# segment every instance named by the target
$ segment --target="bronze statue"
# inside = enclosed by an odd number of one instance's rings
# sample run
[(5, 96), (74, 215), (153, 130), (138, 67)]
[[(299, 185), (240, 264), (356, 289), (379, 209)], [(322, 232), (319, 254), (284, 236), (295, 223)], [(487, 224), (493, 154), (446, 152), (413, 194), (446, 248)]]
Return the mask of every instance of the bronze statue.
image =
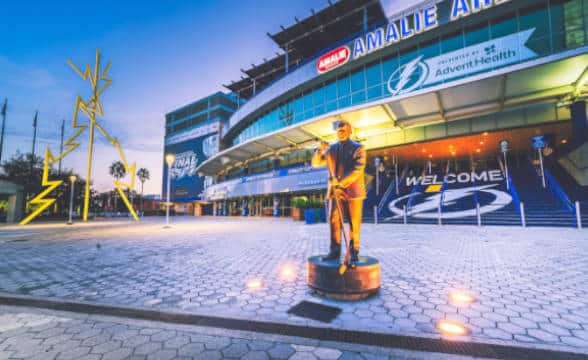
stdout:
[(362, 219), (362, 208), (366, 193), (364, 175), (366, 160), (366, 153), (363, 145), (350, 139), (352, 128), (346, 120), (334, 121), (333, 126), (337, 133), (338, 142), (332, 145), (322, 142), (312, 157), (312, 163), (313, 167), (327, 166), (329, 173), (327, 196), (329, 200), (328, 215), (330, 226), (330, 252), (321, 258), (325, 260), (336, 260), (340, 258), (341, 250), (341, 235), (343, 220), (343, 212), (347, 212), (350, 224), (349, 245), (350, 257), (345, 256), (350, 262), (344, 265), (354, 269), (357, 265), (360, 241), (360, 226)]

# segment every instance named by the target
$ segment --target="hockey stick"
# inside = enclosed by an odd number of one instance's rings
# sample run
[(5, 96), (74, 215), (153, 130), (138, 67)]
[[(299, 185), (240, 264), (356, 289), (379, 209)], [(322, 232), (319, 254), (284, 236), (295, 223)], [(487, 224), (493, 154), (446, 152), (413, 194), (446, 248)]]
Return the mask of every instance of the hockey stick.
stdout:
[(341, 207), (340, 200), (335, 191), (333, 193), (338, 212), (339, 212), (339, 218), (341, 229), (345, 242), (345, 247), (346, 251), (345, 255), (344, 260), (341, 264), (338, 271), (341, 276), (347, 271), (349, 260), (350, 262), (350, 241), (348, 240), (343, 218), (345, 218)]

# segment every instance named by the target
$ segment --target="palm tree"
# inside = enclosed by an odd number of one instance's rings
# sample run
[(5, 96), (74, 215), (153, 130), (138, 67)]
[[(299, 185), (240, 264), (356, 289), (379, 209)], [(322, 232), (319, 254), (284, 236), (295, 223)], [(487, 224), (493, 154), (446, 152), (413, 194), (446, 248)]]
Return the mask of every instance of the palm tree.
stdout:
[(136, 175), (141, 183), (141, 203), (140, 210), (142, 214), (143, 212), (143, 191), (144, 183), (145, 181), (150, 179), (150, 174), (147, 168), (139, 168)]
[[(122, 162), (120, 161), (115, 161), (110, 165), (109, 170), (110, 175), (114, 177), (116, 181), (118, 181), (126, 175), (126, 170)], [(115, 211), (118, 211), (117, 202), (117, 196), (115, 191), (114, 198)]]

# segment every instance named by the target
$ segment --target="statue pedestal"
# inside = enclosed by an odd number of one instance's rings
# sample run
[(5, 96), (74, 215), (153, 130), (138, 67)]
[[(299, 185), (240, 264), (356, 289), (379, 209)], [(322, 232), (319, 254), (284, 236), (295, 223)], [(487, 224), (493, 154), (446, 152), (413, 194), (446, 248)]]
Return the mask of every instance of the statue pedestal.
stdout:
[(380, 287), (380, 265), (377, 259), (365, 256), (359, 256), (359, 263), (355, 269), (348, 268), (346, 272), (342, 275), (339, 274), (340, 261), (325, 261), (321, 260), (321, 256), (313, 256), (307, 259), (307, 284), (319, 294), (337, 300), (359, 300), (364, 299), (376, 293)]

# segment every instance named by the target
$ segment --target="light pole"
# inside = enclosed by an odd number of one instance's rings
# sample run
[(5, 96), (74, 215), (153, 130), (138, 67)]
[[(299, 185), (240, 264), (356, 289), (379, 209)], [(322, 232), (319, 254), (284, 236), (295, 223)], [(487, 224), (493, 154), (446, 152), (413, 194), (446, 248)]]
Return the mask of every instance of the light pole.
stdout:
[(169, 228), (169, 218), (170, 196), (170, 190), (171, 172), (171, 168), (175, 160), (175, 155), (170, 153), (165, 156), (165, 160), (167, 164), (168, 168), (167, 169), (167, 191), (166, 212), (166, 223), (165, 228)]
[(74, 175), (70, 175), (72, 176), (69, 176), (70, 184), (70, 195), (69, 214), (69, 220), (67, 224), (69, 225), (73, 225), (72, 216), (73, 210), (74, 190), (74, 186), (77, 179), (78, 178)]
[(509, 177), (509, 173), (507, 159), (507, 153), (509, 149), (509, 143), (507, 140), (503, 140), (500, 142), (501, 152), (503, 153), (504, 161), (505, 174), (506, 180), (507, 190), (510, 190)]

